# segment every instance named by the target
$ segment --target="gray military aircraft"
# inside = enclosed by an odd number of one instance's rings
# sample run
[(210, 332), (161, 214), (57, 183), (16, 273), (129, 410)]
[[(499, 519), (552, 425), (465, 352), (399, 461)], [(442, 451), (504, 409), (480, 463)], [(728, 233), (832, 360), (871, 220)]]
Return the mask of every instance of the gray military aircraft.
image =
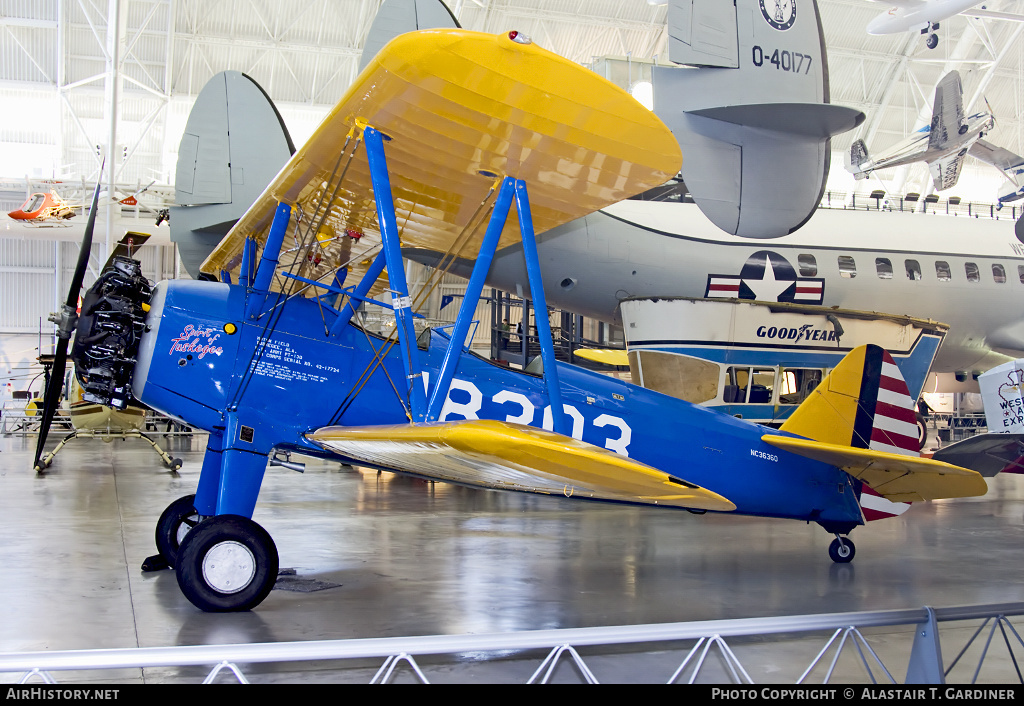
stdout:
[(970, 155), (1003, 171), (1014, 187), (1000, 193), (1000, 203), (1020, 198), (1021, 194), (1016, 172), (1024, 165), (1024, 159), (981, 138), (994, 127), (995, 119), (991, 112), (985, 111), (966, 116), (964, 111), (962, 81), (958, 72), (954, 70), (945, 75), (936, 87), (931, 122), (883, 153), (871, 157), (863, 140), (856, 140), (851, 147), (846, 166), (856, 179), (866, 179), (876, 170), (920, 162), (928, 163), (936, 192), (956, 186), (966, 156)]

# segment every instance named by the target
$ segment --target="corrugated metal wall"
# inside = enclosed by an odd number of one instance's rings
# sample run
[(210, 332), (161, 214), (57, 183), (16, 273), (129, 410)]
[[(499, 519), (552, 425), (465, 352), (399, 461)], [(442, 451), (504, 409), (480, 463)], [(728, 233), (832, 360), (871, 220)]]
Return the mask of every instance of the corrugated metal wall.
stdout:
[[(46, 320), (49, 314), (57, 310), (66, 298), (78, 257), (79, 244), (72, 242), (15, 238), (0, 238), (0, 335), (52, 331), (53, 325)], [(155, 282), (175, 275), (174, 246), (146, 246), (135, 255), (142, 262), (144, 275)], [(94, 281), (103, 262), (94, 253), (83, 285), (87, 288)]]

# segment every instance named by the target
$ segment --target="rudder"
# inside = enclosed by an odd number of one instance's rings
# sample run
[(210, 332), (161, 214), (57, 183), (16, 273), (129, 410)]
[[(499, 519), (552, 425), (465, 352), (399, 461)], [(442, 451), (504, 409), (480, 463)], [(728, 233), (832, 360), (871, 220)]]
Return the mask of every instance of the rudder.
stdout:
[[(918, 440), (913, 401), (906, 383), (890, 354), (879, 346), (867, 345), (852, 350), (798, 408), (782, 426), (782, 430), (819, 441), (906, 455), (918, 455)], [(909, 503), (888, 501), (868, 486), (857, 483), (862, 486), (859, 498), (866, 521), (871, 521), (900, 515), (908, 509)]]
[(914, 403), (905, 380), (888, 352), (876, 345), (865, 345), (852, 350), (793, 413), (780, 430), (821, 442), (908, 455), (918, 455), (918, 439)]

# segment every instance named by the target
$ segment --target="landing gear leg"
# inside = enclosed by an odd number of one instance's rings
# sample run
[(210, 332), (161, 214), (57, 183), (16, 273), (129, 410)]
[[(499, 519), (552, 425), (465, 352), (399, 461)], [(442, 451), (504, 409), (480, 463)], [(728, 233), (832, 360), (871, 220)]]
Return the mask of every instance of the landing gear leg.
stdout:
[(277, 578), (279, 561), (276, 545), (266, 530), (248, 518), (236, 515), (219, 515), (202, 521), (186, 535), (180, 547), (175, 565), (177, 581), (184, 595), (196, 606), (205, 612), (226, 612), (247, 611), (260, 604), (272, 590)]
[(174, 564), (178, 583), (185, 596), (197, 607), (206, 612), (246, 611), (260, 604), (271, 591), (276, 581), (279, 564), (278, 552), (270, 535), (259, 525), (251, 520), (267, 464), (267, 455), (273, 447), (261, 447), (252, 440), (270, 438), (262, 429), (242, 425), (235, 414), (228, 413), (223, 433), (210, 435), (193, 507), (198, 515), (205, 518), (181, 538)]
[(144, 433), (138, 432), (139, 437), (150, 443), (154, 450), (161, 458), (165, 465), (172, 471), (176, 471), (183, 466), (181, 459), (171, 457), (168, 453), (159, 446), (154, 440)]
[(829, 554), (834, 563), (848, 563), (852, 561), (855, 555), (855, 546), (849, 538), (837, 534), (829, 548)]
[(54, 458), (59, 451), (72, 439), (77, 438), (78, 434), (78, 431), (73, 431), (64, 438), (52, 451), (41, 458), (39, 464), (35, 469), (41, 476), (52, 464)]

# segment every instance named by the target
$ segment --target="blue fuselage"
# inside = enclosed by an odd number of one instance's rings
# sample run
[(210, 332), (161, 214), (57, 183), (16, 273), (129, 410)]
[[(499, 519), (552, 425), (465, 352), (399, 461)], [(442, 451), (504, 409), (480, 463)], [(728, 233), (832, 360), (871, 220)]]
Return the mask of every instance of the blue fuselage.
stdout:
[[(325, 452), (304, 435), (323, 426), (400, 424), (408, 421), (406, 381), (397, 347), (351, 324), (334, 334), (329, 333), (338, 313), (314, 300), (295, 297), (259, 317), (252, 316), (254, 294), (237, 285), (179, 280), (160, 283), (154, 293), (132, 385), (134, 396), (154, 408), (219, 437), (222, 448), (266, 455), (276, 446), (320, 455)], [(576, 438), (620, 453), (723, 495), (736, 504), (738, 513), (806, 520), (848, 529), (863, 522), (856, 485), (842, 470), (783, 451), (762, 441), (761, 436), (780, 432), (571, 365), (558, 365), (566, 420)], [(553, 428), (544, 378), (497, 364), (464, 350), (439, 422), (475, 417)], [(433, 330), (427, 349), (418, 351), (427, 387), (436, 379), (449, 338)]]

